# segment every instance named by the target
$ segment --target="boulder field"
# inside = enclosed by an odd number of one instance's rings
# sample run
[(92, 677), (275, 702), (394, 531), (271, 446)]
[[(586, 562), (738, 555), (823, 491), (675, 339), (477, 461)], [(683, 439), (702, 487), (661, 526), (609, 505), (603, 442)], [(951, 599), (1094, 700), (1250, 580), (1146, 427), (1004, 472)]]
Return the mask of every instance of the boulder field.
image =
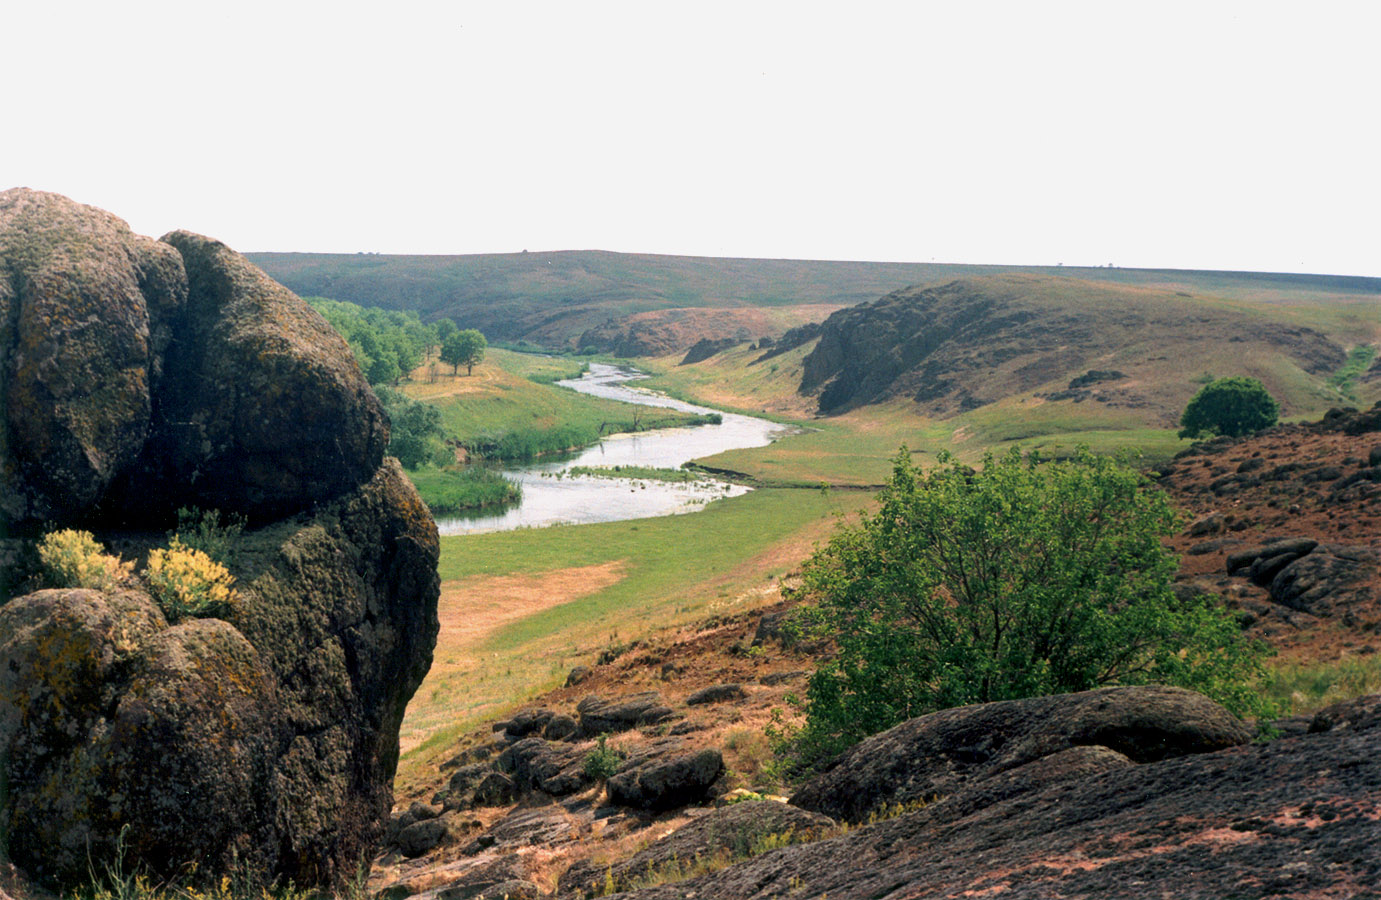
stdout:
[[(121, 219), (57, 195), (16, 188), (0, 194), (0, 694), (0, 852), (37, 882), (62, 888), (82, 883), (123, 845), (126, 866), (142, 866), (158, 878), (213, 880), (228, 872), (313, 886), (347, 879), (382, 836), (390, 807), (401, 717), (430, 664), (438, 626), (437, 536), (433, 520), (394, 459), (385, 459), (389, 423), (343, 340), (305, 303), (218, 241), (180, 230), (157, 240), (133, 234)], [(53, 527), (86, 528), (126, 559), (138, 560), (165, 540), (183, 506), (240, 515), (248, 521), (229, 567), (236, 580), (236, 600), (224, 617), (170, 620), (134, 577), (109, 590), (37, 589), (32, 542)]]

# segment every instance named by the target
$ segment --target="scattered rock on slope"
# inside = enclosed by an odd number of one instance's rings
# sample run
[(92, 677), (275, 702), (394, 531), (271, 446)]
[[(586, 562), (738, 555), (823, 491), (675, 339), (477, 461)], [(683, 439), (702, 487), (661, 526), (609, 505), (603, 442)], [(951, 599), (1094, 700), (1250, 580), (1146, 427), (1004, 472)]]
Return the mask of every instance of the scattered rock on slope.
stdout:
[(734, 337), (717, 339), (703, 338), (695, 343), (686, 353), (679, 365), (689, 365), (701, 362), (712, 357), (725, 350), (735, 346), (742, 342)]
[(707, 813), (625, 859), (608, 864), (586, 859), (572, 866), (559, 880), (558, 895), (567, 895), (579, 891), (589, 896), (597, 896), (611, 883), (618, 889), (624, 889), (641, 879), (652, 879), (672, 868), (689, 868), (698, 859), (714, 859), (718, 854), (730, 858), (747, 856), (759, 842), (769, 839), (804, 842), (821, 836), (836, 824), (830, 818), (773, 801), (759, 800), (734, 804)]

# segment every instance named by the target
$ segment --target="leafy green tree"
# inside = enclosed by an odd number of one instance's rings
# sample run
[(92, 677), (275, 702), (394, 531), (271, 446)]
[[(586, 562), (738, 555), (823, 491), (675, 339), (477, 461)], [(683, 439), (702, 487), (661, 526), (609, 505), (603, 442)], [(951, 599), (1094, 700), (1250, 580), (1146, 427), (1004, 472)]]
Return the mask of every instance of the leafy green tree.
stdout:
[(366, 370), (366, 379), (372, 385), (395, 384), (400, 380), (402, 373), (396, 354), (391, 350), (381, 350), (376, 351)]
[(805, 705), (806, 723), (788, 747), (802, 763), (829, 756), (866, 736), (918, 715), (953, 706), (1090, 689), (1104, 685), (1157, 682), (1194, 688), (1241, 713), (1261, 710), (1264, 702), (1249, 684), (1261, 670), (1262, 646), (1244, 641), (1236, 621), (1208, 597), (1181, 597), (1170, 589), (1177, 562), (1160, 541), (1175, 530), (1177, 517), (1164, 493), (1147, 487), (1142, 476), (1121, 461), (1091, 455), (1083, 448), (1070, 460), (1041, 463), (1012, 452), (986, 458), (977, 472), (943, 455), (937, 467), (924, 472), (912, 465), (904, 447), (880, 496), (880, 510), (853, 527), (843, 527), (803, 567), (804, 621), (808, 631), (834, 640), (838, 652), (810, 678)]
[(1208, 433), (1235, 437), (1253, 433), (1276, 424), (1280, 410), (1279, 405), (1259, 380), (1241, 375), (1214, 380), (1203, 387), (1190, 401), (1182, 415), (1180, 437), (1197, 438)]
[(464, 329), (449, 336), (443, 341), (440, 357), (443, 362), (453, 365), (453, 373), (457, 371), (459, 365), (467, 365), (467, 375), (472, 374), (473, 366), (482, 361), (487, 344), (484, 334), (475, 329)]
[(444, 444), (445, 434), (439, 409), (433, 405), (413, 400), (399, 391), (381, 387), (375, 391), (390, 418), (391, 426), (388, 454), (396, 457), (406, 469), (415, 469), (428, 465), (445, 465), (454, 462), (454, 455)]
[(434, 323), (434, 326), (438, 341), (443, 342), (449, 337), (454, 334), (459, 330), (454, 321), (448, 318), (442, 318)]
[(306, 298), (308, 303), (321, 314), (346, 339), (370, 385), (396, 384), (423, 363), (434, 331), (423, 325), (415, 312), (404, 312), (362, 307), (355, 304), (320, 298)]

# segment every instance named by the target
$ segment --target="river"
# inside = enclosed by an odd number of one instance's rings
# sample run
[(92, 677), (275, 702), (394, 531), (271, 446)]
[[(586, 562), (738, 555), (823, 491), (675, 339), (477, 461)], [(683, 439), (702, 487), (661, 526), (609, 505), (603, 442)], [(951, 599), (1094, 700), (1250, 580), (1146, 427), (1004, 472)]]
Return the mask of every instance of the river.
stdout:
[[(695, 511), (711, 500), (744, 494), (750, 487), (715, 481), (675, 483), (570, 475), (568, 471), (577, 466), (611, 467), (617, 465), (665, 468), (677, 468), (689, 461), (729, 450), (764, 446), (795, 429), (789, 426), (734, 413), (721, 413), (723, 423), (614, 435), (562, 461), (539, 462), (503, 470), (506, 476), (522, 485), (522, 503), (499, 514), (437, 519), (438, 528), (443, 535), (469, 534), (561, 524), (581, 524), (668, 515)], [(563, 387), (591, 395), (631, 403), (699, 413), (718, 412), (632, 386), (628, 383), (647, 376), (634, 370), (594, 362), (582, 378), (557, 382)]]

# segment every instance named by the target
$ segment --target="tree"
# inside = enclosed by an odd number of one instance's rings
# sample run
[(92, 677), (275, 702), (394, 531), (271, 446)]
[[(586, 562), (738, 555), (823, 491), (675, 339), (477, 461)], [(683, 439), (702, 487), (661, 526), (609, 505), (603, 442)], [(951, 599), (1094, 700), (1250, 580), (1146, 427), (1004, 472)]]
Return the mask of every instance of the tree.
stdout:
[(465, 329), (452, 334), (443, 341), (440, 356), (441, 360), (453, 366), (453, 375), (458, 369), (461, 364), (467, 365), (467, 375), (472, 374), (473, 366), (482, 361), (487, 342), (483, 334), (475, 329)]
[(977, 472), (944, 455), (928, 473), (915, 468), (904, 447), (880, 496), (880, 510), (852, 527), (843, 527), (804, 565), (802, 592), (809, 600), (801, 615), (808, 632), (833, 639), (838, 652), (810, 678), (805, 705), (806, 723), (788, 747), (803, 763), (830, 756), (862, 738), (917, 715), (953, 706), (1090, 689), (1103, 685), (1156, 682), (1195, 688), (1241, 713), (1265, 708), (1249, 683), (1261, 670), (1262, 646), (1244, 641), (1235, 620), (1209, 598), (1181, 596), (1170, 589), (1177, 562), (1160, 541), (1175, 530), (1177, 517), (1164, 493), (1147, 487), (1144, 478), (1121, 461), (1091, 455), (1083, 448), (1070, 460), (1042, 463), (1013, 451), (1001, 457), (987, 456)]
[(1206, 434), (1216, 434), (1235, 437), (1252, 433), (1277, 424), (1280, 406), (1259, 380), (1241, 375), (1216, 380), (1206, 385), (1190, 400), (1180, 420), (1180, 437), (1197, 438)]
[(381, 387), (375, 391), (389, 416), (391, 425), (388, 454), (396, 457), (406, 469), (415, 469), (429, 464), (443, 465), (454, 461), (454, 455), (444, 444), (445, 433), (439, 409), (429, 404), (413, 400), (398, 391)]

